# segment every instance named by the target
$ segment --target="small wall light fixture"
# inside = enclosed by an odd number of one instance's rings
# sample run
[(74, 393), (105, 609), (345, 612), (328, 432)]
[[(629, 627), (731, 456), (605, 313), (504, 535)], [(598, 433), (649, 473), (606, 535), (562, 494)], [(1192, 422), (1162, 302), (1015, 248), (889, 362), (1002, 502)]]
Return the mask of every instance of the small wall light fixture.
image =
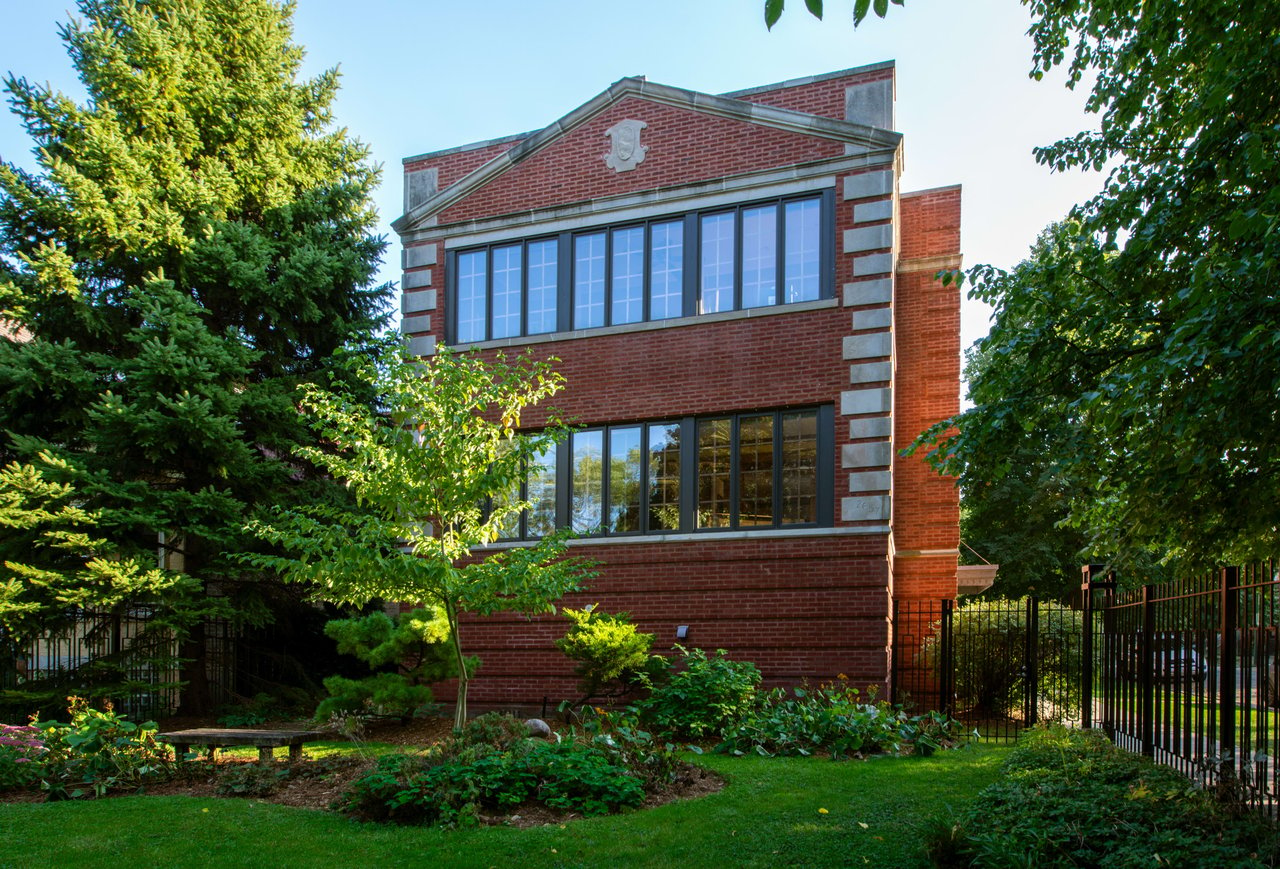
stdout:
[(676, 639), (682, 640), (687, 639), (689, 627), (688, 625), (679, 625), (676, 629)]

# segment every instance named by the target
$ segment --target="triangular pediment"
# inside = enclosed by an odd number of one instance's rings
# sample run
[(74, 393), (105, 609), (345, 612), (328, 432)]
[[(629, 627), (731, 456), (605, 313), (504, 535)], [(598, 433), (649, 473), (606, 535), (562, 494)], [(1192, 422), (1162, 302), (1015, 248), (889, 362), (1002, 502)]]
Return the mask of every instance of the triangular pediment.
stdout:
[[(625, 78), (548, 126), (517, 141), (511, 147), (453, 183), (433, 193), (391, 224), (399, 234), (415, 229), (522, 166), (526, 167), (558, 147), (569, 147), (575, 133), (588, 124), (610, 122), (623, 104), (635, 106), (638, 100), (668, 117), (677, 116), (736, 131), (735, 140), (748, 140), (772, 134), (771, 141), (800, 136), (828, 145), (826, 152), (843, 155), (852, 151), (896, 150), (902, 138), (898, 132), (723, 96), (712, 95), (650, 82), (642, 78)], [(601, 162), (600, 169), (606, 174), (614, 171)]]

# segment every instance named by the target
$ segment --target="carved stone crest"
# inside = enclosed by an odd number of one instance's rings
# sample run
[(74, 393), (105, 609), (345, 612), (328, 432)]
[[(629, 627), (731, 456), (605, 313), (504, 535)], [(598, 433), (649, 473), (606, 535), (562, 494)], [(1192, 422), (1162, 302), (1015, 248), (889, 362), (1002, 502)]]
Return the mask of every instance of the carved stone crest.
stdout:
[(602, 158), (609, 167), (620, 173), (634, 169), (645, 158), (648, 147), (640, 143), (640, 132), (647, 127), (647, 122), (631, 119), (627, 119), (619, 122), (607, 130), (605, 134), (611, 139), (611, 151)]

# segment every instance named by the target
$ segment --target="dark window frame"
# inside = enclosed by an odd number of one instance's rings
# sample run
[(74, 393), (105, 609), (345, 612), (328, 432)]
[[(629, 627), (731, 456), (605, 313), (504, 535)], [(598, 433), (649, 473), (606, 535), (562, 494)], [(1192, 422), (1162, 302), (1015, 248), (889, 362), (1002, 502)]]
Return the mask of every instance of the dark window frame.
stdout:
[[(575, 324), (577, 263), (574, 251), (577, 237), (604, 234), (604, 300), (603, 323), (597, 326), (582, 327), (582, 331), (701, 315), (702, 255), (702, 218), (719, 214), (733, 214), (734, 276), (730, 311), (742, 311), (743, 276), (742, 259), (743, 234), (742, 211), (770, 205), (775, 206), (775, 301), (770, 305), (754, 306), (751, 310), (800, 304), (786, 301), (785, 269), (786, 265), (785, 230), (787, 204), (800, 201), (819, 202), (819, 300), (835, 298), (835, 211), (834, 188), (768, 197), (725, 206), (718, 206), (578, 229), (493, 242), (449, 250), (446, 254), (446, 343), (456, 343), (458, 327), (457, 257), (484, 250), (486, 266), (486, 305), (484, 338), (465, 343), (493, 340), (493, 249), (520, 245), (521, 249), (521, 319), (518, 339), (553, 333), (528, 333), (529, 245), (550, 240), (557, 241), (557, 332), (579, 331)], [(672, 224), (684, 222), (681, 257), (683, 293), (681, 313), (674, 317), (652, 318), (652, 227), (657, 224)], [(613, 322), (613, 243), (616, 230), (642, 229), (642, 319), (621, 324)]]
[[(834, 406), (826, 405), (776, 408), (595, 425), (576, 430), (580, 433), (601, 432), (601, 523), (581, 536), (588, 539), (636, 538), (662, 534), (714, 534), (735, 531), (751, 532), (828, 527), (834, 526)], [(768, 525), (739, 525), (740, 426), (743, 419), (771, 415), (773, 422), (773, 522)], [(815, 522), (782, 522), (783, 479), (783, 420), (787, 415), (816, 412), (816, 489)], [(697, 527), (698, 485), (697, 424), (717, 419), (731, 420), (730, 489), (730, 524), (719, 527)], [(650, 496), (652, 484), (649, 449), (651, 427), (679, 426), (680, 456), (680, 515), (678, 528), (650, 528)], [(610, 455), (612, 430), (640, 428), (640, 480), (639, 529), (615, 532), (608, 528), (612, 470)], [(572, 437), (556, 444), (556, 496), (555, 529), (572, 527), (573, 473)], [(528, 534), (527, 511), (521, 511), (518, 536), (501, 538), (507, 542), (541, 539)], [(527, 497), (528, 476), (520, 485), (520, 498)]]

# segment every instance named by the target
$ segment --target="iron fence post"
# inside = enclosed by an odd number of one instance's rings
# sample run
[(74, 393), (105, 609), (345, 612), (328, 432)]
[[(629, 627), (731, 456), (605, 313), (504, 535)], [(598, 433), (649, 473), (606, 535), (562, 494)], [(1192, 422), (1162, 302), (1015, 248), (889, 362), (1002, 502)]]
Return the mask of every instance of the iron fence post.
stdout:
[(1094, 569), (1101, 569), (1101, 565), (1084, 565), (1082, 569), (1082, 606), (1083, 618), (1081, 686), (1082, 729), (1091, 729), (1093, 725), (1093, 594), (1092, 580)]
[(1223, 775), (1231, 775), (1236, 761), (1236, 722), (1237, 700), (1236, 678), (1237, 654), (1236, 631), (1238, 620), (1238, 601), (1239, 569), (1235, 567), (1222, 568), (1220, 588), (1221, 647), (1219, 690), (1220, 743), (1219, 748)]
[(1033, 596), (1027, 598), (1025, 650), (1024, 724), (1028, 727), (1036, 725), (1038, 717), (1039, 681), (1038, 671), (1039, 633), (1039, 612), (1038, 599)]
[(1140, 726), (1142, 753), (1148, 756), (1154, 756), (1154, 682), (1153, 678), (1154, 660), (1154, 649), (1153, 636), (1155, 628), (1154, 595), (1156, 589), (1152, 584), (1143, 585), (1142, 602), (1142, 628), (1139, 639), (1139, 654), (1141, 662), (1141, 683)]
[(899, 600), (893, 599), (891, 608), (892, 618), (890, 629), (891, 634), (890, 641), (890, 691), (889, 696), (890, 702), (895, 704), (901, 702), (899, 696)]
[(955, 658), (953, 638), (953, 611), (955, 602), (950, 599), (942, 599), (942, 634), (941, 650), (943, 665), (941, 669), (940, 689), (941, 693), (940, 701), (941, 711), (948, 716), (954, 715), (953, 705), (955, 673)]

